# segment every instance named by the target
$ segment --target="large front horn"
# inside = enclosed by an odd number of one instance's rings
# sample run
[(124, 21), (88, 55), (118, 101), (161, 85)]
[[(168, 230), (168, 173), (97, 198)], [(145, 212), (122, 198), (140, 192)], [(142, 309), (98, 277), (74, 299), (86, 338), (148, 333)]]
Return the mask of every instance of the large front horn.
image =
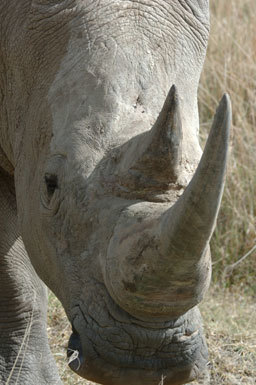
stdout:
[(174, 318), (182, 314), (200, 302), (209, 284), (211, 272), (211, 264), (209, 246), (209, 242), (214, 229), (223, 191), (228, 150), (229, 130), (231, 122), (231, 105), (228, 95), (224, 95), (218, 107), (205, 149), (197, 169), (191, 181), (183, 194), (171, 208), (167, 208), (166, 204), (143, 202), (138, 203), (131, 206), (123, 212), (117, 224), (108, 248), (107, 265), (105, 276), (105, 281), (111, 295), (120, 306), (133, 315), (144, 320), (153, 317), (159, 320)]

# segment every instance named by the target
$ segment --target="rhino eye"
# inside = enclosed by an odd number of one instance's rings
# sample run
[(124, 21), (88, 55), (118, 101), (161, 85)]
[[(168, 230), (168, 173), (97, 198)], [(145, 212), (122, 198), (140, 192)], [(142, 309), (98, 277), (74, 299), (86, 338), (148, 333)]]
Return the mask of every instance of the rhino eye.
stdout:
[(58, 181), (57, 176), (53, 174), (47, 174), (49, 173), (45, 174), (45, 182), (47, 190), (47, 192), (50, 198), (54, 193), (55, 191), (58, 187)]

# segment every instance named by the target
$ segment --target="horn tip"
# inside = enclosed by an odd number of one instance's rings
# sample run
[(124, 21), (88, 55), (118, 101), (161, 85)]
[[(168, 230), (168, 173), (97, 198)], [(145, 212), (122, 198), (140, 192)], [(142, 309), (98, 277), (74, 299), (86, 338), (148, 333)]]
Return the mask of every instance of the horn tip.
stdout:
[(167, 96), (165, 103), (166, 112), (167, 111), (169, 111), (175, 109), (179, 106), (179, 97), (177, 87), (175, 84), (173, 84), (170, 89)]
[(232, 111), (231, 102), (229, 94), (225, 93), (224, 94), (219, 104), (219, 109), (222, 114), (229, 120), (229, 124), (230, 126), (231, 115)]
[(170, 91), (177, 92), (177, 86), (174, 84), (173, 83), (170, 89)]
[(220, 102), (220, 106), (224, 107), (227, 111), (231, 111), (231, 102), (230, 97), (228, 93), (224, 93)]
[(216, 111), (214, 122), (212, 128), (216, 131), (222, 131), (226, 135), (228, 140), (231, 123), (232, 110), (230, 96), (226, 93), (225, 93), (220, 101), (219, 105)]
[(178, 98), (178, 93), (177, 86), (174, 84), (173, 84), (170, 89), (169, 94), (170, 95), (168, 95), (171, 100), (177, 100)]

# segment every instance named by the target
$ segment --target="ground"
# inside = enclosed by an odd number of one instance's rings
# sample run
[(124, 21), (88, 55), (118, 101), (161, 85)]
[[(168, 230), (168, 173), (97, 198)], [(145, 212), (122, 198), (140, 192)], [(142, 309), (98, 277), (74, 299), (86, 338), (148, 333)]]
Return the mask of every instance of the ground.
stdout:
[[(210, 353), (210, 360), (209, 365), (211, 381), (203, 380), (200, 383), (194, 382), (190, 385), (204, 384), (202, 385), (254, 385), (256, 376), (256, 331), (255, 327), (256, 311), (256, 302), (254, 297), (243, 293), (243, 287), (235, 290), (228, 290), (213, 286), (201, 306), (201, 311), (204, 319), (206, 335)], [(48, 324), (48, 332), (51, 348), (58, 365), (61, 377), (64, 385), (96, 385), (80, 378), (76, 375), (68, 368), (66, 360), (66, 349), (68, 340), (71, 330), (63, 309), (61, 305), (54, 295), (50, 293)]]

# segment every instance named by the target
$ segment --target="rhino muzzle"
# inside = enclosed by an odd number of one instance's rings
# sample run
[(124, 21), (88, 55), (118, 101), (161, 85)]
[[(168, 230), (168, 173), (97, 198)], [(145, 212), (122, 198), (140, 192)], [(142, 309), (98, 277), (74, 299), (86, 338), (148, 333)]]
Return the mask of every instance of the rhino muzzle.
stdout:
[[(76, 373), (90, 380), (109, 385), (139, 385), (143, 383), (150, 385), (157, 385), (163, 377), (165, 385), (180, 385), (197, 378), (198, 374), (203, 371), (208, 361), (207, 348), (203, 334), (199, 309), (193, 309), (181, 318), (167, 322), (155, 324), (143, 323), (139, 325), (136, 321), (124, 324), (113, 318), (111, 327), (103, 327), (96, 321), (83, 311), (83, 307), (78, 306), (76, 310), (76, 315), (73, 322), (73, 332), (70, 338), (67, 353), (69, 366)], [(102, 312), (106, 310), (102, 303)]]
[[(134, 316), (143, 320), (155, 318), (163, 320), (181, 315), (200, 302), (209, 285), (211, 273), (211, 264), (209, 242), (214, 229), (223, 191), (228, 151), (229, 131), (231, 119), (231, 107), (229, 97), (224, 95), (218, 107), (206, 146), (195, 174), (183, 193), (170, 207), (170, 203), (158, 203), (146, 201), (139, 201), (125, 209), (117, 222), (108, 248), (105, 275), (105, 283), (110, 294), (118, 305)], [(133, 159), (128, 162), (125, 157), (121, 164), (122, 173), (126, 179), (134, 175), (130, 170), (142, 173), (151, 182), (151, 192), (164, 182), (171, 189), (179, 184), (179, 171), (182, 166), (181, 144), (182, 140), (182, 128), (180, 116), (179, 99), (174, 85), (170, 91), (154, 127), (144, 135), (136, 137), (130, 145), (133, 149), (126, 149), (127, 159)]]

